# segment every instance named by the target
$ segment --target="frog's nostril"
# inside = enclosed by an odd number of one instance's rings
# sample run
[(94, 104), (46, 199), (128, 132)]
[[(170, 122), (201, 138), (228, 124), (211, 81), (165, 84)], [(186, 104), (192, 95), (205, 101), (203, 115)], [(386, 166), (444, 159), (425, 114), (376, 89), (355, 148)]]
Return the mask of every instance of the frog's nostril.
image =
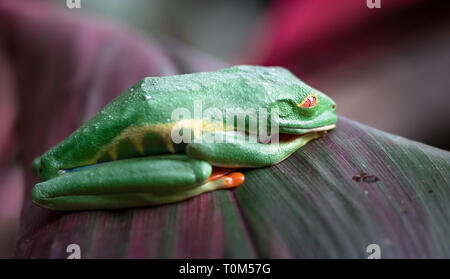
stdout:
[(334, 105), (333, 103), (331, 106), (332, 109), (335, 109), (336, 107), (335, 103)]

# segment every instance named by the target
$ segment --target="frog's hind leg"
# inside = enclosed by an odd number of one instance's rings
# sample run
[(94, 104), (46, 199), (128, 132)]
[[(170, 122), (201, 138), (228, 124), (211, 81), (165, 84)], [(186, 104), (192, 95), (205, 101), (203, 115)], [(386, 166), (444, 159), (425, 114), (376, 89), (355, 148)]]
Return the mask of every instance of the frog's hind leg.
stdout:
[(78, 210), (123, 208), (154, 205), (170, 203), (187, 199), (208, 191), (233, 187), (239, 185), (239, 174), (225, 174), (221, 176), (211, 176), (212, 166), (205, 161), (193, 159), (181, 154), (154, 156), (120, 160), (72, 170), (67, 170), (61, 175), (49, 180), (36, 184), (32, 192), (32, 201), (43, 207), (56, 210)]

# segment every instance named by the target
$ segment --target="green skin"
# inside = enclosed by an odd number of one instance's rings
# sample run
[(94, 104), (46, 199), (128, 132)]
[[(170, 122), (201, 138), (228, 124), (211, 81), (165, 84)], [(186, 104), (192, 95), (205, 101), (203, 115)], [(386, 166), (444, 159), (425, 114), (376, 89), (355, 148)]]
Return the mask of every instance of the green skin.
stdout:
[[(213, 166), (230, 168), (261, 167), (279, 163), (308, 142), (323, 135), (324, 131), (334, 128), (337, 120), (335, 104), (329, 97), (305, 84), (283, 67), (235, 66), (215, 72), (198, 73), (165, 77), (148, 77), (138, 82), (106, 106), (95, 116), (61, 142), (33, 161), (32, 169), (42, 182), (35, 185), (32, 191), (32, 201), (45, 208), (60, 210), (111, 209), (163, 204), (180, 201), (213, 190), (227, 188), (224, 177), (210, 181)], [(186, 127), (186, 121), (170, 119), (175, 108), (187, 108), (190, 112), (194, 112), (194, 101), (201, 101), (203, 109), (211, 107), (218, 108), (225, 116), (227, 109), (244, 108), (265, 109), (269, 112), (276, 108), (279, 113), (278, 124), (281, 138), (279, 145), (250, 142), (239, 137), (234, 143), (199, 142), (184, 144), (175, 144), (169, 140), (174, 123)], [(191, 123), (187, 126), (193, 131), (192, 138), (202, 137), (206, 134), (222, 133), (236, 138), (238, 134), (248, 132), (248, 120), (243, 131), (224, 124), (222, 131), (212, 131), (201, 126), (199, 134)], [(299, 106), (311, 93), (317, 97), (317, 105), (307, 108)], [(294, 134), (287, 140), (283, 140), (283, 134)], [(192, 115), (191, 120), (200, 120)], [(210, 123), (212, 119), (201, 119)]]

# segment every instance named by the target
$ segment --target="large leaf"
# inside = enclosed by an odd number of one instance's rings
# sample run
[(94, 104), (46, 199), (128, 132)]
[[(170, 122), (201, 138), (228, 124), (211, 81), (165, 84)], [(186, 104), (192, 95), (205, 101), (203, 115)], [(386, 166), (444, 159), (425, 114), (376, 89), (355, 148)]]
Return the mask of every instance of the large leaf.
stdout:
[(201, 63), (200, 55), (192, 61), (184, 58), (182, 47), (163, 48), (159, 44), (138, 39), (135, 35), (91, 22), (76, 19), (36, 5), (31, 0), (21, 5), (15, 1), (3, 1), (0, 5), (0, 25), (3, 29), (0, 37), (16, 77), (19, 104), (18, 135), (23, 168), (26, 172), (26, 187), (20, 235), (16, 251), (16, 257), (67, 257), (66, 246), (75, 243), (81, 245), (81, 256), (85, 258), (109, 257), (237, 257), (241, 258), (266, 257), (367, 257), (366, 246), (373, 243), (380, 245), (382, 257), (450, 257), (448, 237), (450, 232), (449, 209), (450, 153), (402, 138), (384, 133), (341, 117), (337, 128), (324, 137), (309, 144), (280, 164), (269, 168), (246, 170), (246, 183), (239, 188), (208, 193), (181, 203), (155, 207), (112, 211), (54, 212), (37, 207), (31, 203), (29, 193), (36, 180), (28, 170), (33, 158), (66, 136), (127, 87), (144, 76), (171, 74), (215, 68), (217, 64)]
[(361, 258), (367, 256), (366, 247), (373, 243), (380, 245), (382, 257), (450, 257), (450, 245), (448, 239), (450, 231), (449, 213), (450, 189), (450, 153), (396, 136), (341, 118), (336, 129), (324, 137), (309, 144), (281, 163), (272, 167), (245, 171), (246, 181), (244, 185), (232, 191), (224, 190), (206, 194), (181, 203), (157, 207), (114, 211), (99, 211), (75, 213), (59, 213), (47, 224), (35, 229), (23, 238), (19, 244), (18, 257), (66, 257), (65, 247), (72, 242), (81, 245), (83, 257), (253, 257), (327, 257), (344, 257)]

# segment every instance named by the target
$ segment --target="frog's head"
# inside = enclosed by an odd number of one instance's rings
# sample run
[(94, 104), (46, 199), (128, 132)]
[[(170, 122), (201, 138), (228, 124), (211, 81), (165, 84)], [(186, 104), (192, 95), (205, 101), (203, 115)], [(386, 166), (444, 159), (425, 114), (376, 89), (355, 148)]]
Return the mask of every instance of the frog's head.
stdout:
[(279, 132), (282, 134), (304, 134), (312, 132), (323, 132), (334, 128), (337, 122), (336, 103), (329, 97), (323, 93), (317, 90), (312, 88), (301, 81), (286, 69), (277, 67), (272, 69), (278, 76), (281, 82), (276, 84), (270, 97), (271, 108), (277, 109), (279, 117)]
[(292, 98), (284, 98), (276, 101), (275, 106), (278, 110), (279, 118), (279, 125), (280, 133), (295, 134), (303, 134), (311, 132), (315, 132), (326, 131), (334, 128), (337, 121), (336, 109), (336, 105), (334, 101), (326, 95), (311, 88), (306, 91), (308, 92), (303, 92)]

